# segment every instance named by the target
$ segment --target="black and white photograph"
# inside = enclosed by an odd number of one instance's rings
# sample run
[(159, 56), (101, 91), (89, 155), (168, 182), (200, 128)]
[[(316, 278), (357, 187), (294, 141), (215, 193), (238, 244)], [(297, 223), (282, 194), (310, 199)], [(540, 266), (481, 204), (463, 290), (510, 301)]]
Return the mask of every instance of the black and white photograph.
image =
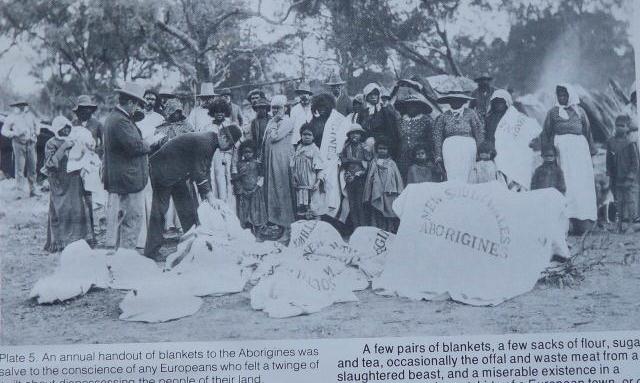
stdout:
[(0, 0), (0, 345), (88, 344), (512, 334), (637, 330), (640, 314), (640, 161), (637, 105), (634, 0)]

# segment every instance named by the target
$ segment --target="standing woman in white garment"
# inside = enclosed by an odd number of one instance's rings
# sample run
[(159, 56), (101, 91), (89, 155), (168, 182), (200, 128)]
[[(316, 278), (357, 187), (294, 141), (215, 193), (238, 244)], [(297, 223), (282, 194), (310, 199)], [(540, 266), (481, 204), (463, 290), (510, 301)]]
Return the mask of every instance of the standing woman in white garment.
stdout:
[(566, 195), (568, 206), (568, 217), (571, 221), (571, 233), (575, 235), (581, 235), (590, 224), (597, 219), (597, 205), (592, 157), (596, 152), (596, 148), (594, 147), (590, 125), (586, 112), (579, 105), (580, 100), (574, 88), (567, 84), (559, 84), (555, 90), (557, 103), (549, 111), (544, 123), (541, 143), (543, 152), (546, 148), (555, 148), (557, 155), (557, 161), (564, 174), (566, 186)]

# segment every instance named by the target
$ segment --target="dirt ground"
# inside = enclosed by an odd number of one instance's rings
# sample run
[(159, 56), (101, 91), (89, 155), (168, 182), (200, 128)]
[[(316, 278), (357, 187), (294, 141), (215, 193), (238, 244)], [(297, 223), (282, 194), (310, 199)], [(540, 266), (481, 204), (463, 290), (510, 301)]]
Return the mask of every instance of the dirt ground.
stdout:
[(602, 261), (587, 268), (583, 274), (584, 279), (571, 287), (560, 287), (541, 283), (532, 291), (495, 307), (474, 307), (450, 301), (430, 302), (380, 297), (368, 290), (357, 293), (359, 302), (336, 304), (316, 314), (284, 319), (270, 319), (265, 313), (250, 309), (248, 292), (220, 297), (205, 297), (203, 307), (193, 316), (161, 324), (148, 324), (120, 321), (118, 305), (126, 293), (112, 290), (98, 290), (62, 304), (38, 305), (28, 298), (30, 289), (38, 279), (51, 273), (57, 263), (57, 257), (42, 250), (46, 237), (48, 196), (16, 201), (10, 187), (13, 181), (0, 181), (1, 317), (1, 345), (188, 341), (207, 341), (239, 339), (358, 337), (473, 334), (614, 330), (637, 329), (640, 315), (640, 257), (624, 257), (640, 248), (640, 234), (612, 235), (601, 229), (586, 239), (586, 246), (589, 250), (579, 262), (584, 265), (604, 257)]

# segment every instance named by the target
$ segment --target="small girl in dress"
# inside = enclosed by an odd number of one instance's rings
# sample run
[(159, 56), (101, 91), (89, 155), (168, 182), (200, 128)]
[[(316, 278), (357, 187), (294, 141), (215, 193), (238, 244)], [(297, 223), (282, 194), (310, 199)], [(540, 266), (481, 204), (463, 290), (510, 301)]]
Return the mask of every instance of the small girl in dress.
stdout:
[(396, 163), (390, 157), (390, 149), (388, 141), (382, 136), (375, 144), (376, 156), (370, 163), (365, 182), (363, 201), (369, 210), (370, 221), (372, 225), (386, 231), (396, 233), (399, 225), (399, 218), (392, 209), (392, 205), (395, 200), (400, 194), (404, 188), (403, 181)]
[(255, 151), (255, 143), (251, 140), (247, 140), (241, 144), (239, 148), (240, 158), (237, 165), (237, 173), (233, 174), (233, 179), (235, 187), (235, 193), (237, 197), (237, 214), (242, 227), (251, 229), (253, 234), (259, 239), (267, 222), (267, 218), (266, 205), (262, 187), (264, 180), (262, 175), (261, 166), (256, 158)]
[(493, 159), (495, 156), (495, 151), (491, 142), (484, 141), (480, 144), (478, 149), (479, 153), (479, 159), (475, 164), (470, 173), (468, 183), (473, 184), (485, 183), (498, 180), (498, 175), (497, 168)]
[(313, 212), (315, 204), (320, 202), (321, 185), (323, 180), (323, 167), (319, 148), (314, 143), (314, 136), (311, 124), (305, 123), (300, 129), (301, 140), (290, 163), (292, 170), (292, 183), (296, 193), (296, 214), (299, 218), (308, 219), (316, 218)]
[(442, 182), (442, 172), (435, 164), (432, 158), (429, 157), (427, 147), (422, 145), (415, 148), (412, 165), (409, 166), (407, 174), (407, 184), (429, 182)]

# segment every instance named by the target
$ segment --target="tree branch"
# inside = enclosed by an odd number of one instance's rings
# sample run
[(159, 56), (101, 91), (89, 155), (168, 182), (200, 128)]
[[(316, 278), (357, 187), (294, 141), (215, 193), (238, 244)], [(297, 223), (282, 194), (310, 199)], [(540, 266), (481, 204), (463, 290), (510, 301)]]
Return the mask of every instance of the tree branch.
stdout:
[[(256, 12), (246, 12), (247, 15), (252, 16), (258, 17), (267, 22), (271, 24), (278, 25), (283, 24), (288, 18), (294, 9), (303, 4), (307, 2), (307, 0), (299, 0), (290, 5), (286, 11), (283, 17), (279, 19), (273, 19), (266, 16), (262, 14), (262, 0), (259, 0), (258, 4), (258, 8)], [(317, 4), (317, 1), (313, 2)]]
[(197, 54), (201, 53), (198, 46), (198, 43), (184, 32), (172, 26), (168, 25), (164, 22), (160, 20), (156, 20), (155, 24), (163, 31), (174, 37), (180, 41), (183, 45), (191, 50)]

